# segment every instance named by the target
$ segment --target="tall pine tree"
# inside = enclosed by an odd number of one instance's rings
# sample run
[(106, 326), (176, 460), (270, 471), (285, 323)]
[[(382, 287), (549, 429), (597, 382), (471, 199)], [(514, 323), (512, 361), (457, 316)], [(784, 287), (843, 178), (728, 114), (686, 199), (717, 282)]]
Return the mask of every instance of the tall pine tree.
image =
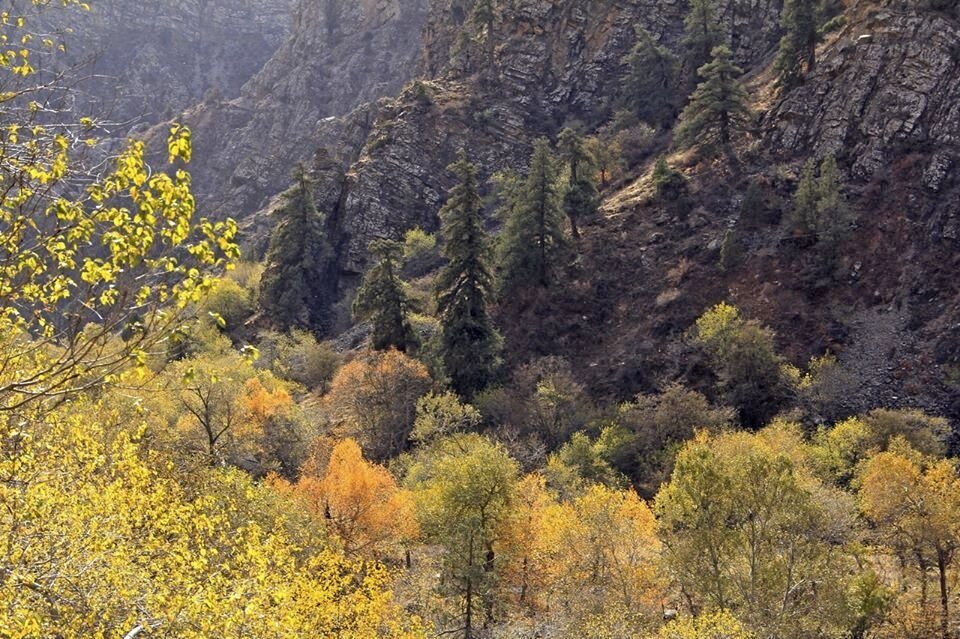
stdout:
[(294, 173), (295, 185), (285, 196), (285, 205), (275, 213), (278, 221), (272, 234), (266, 258), (266, 268), (261, 278), (260, 293), (260, 306), (272, 322), (283, 330), (301, 327), (321, 334), (329, 328), (330, 309), (336, 298), (336, 255), (327, 238), (325, 219), (317, 210), (313, 199), (310, 180), (304, 167), (300, 165)]
[(479, 192), (476, 167), (468, 161), (465, 151), (461, 151), (456, 163), (448, 168), (458, 179), (440, 213), (445, 255), (448, 262), (437, 278), (437, 304), (441, 326), (442, 351), (444, 367), (454, 390), (463, 397), (470, 398), (483, 389), (493, 380), (498, 363), (500, 340), (487, 312), (487, 303), (492, 287), (492, 277), (487, 265), (488, 242), (484, 227), (481, 198)]
[(571, 128), (564, 128), (558, 139), (558, 149), (562, 159), (566, 162), (569, 173), (567, 189), (564, 198), (564, 208), (570, 223), (572, 236), (576, 240), (580, 238), (578, 221), (583, 218), (588, 218), (596, 213), (599, 205), (599, 198), (593, 163), (593, 159), (587, 151), (583, 137)]
[(714, 0), (691, 0), (689, 10), (684, 21), (685, 33), (683, 42), (686, 52), (686, 65), (695, 82), (695, 72), (711, 60), (713, 49), (725, 43), (725, 36), (720, 22), (717, 18), (714, 4)]
[(819, 40), (817, 3), (813, 0), (785, 0), (784, 7), (781, 17), (781, 25), (784, 30), (775, 64), (781, 86), (786, 89), (792, 88), (800, 82), (805, 72), (809, 73), (814, 70), (816, 62), (816, 47)]
[(527, 176), (507, 197), (505, 226), (502, 234), (498, 262), (500, 274), (500, 293), (504, 296), (527, 287), (548, 287), (553, 283), (558, 262), (567, 247), (563, 231), (563, 192), (558, 164), (546, 139), (542, 138), (536, 141)]
[(402, 260), (402, 247), (399, 242), (381, 239), (371, 242), (369, 250), (376, 259), (375, 263), (367, 272), (357, 292), (353, 307), (354, 314), (357, 319), (373, 321), (372, 345), (375, 350), (386, 350), (392, 347), (404, 353), (418, 344), (408, 317), (412, 309), (412, 302), (406, 292), (406, 286), (399, 274)]
[(643, 27), (636, 27), (637, 41), (631, 51), (623, 60), (628, 68), (622, 90), (622, 107), (635, 114), (640, 120), (656, 127), (663, 127), (669, 124), (675, 116), (675, 101), (677, 89), (677, 59), (666, 47), (660, 46)]
[(733, 132), (747, 129), (750, 117), (746, 93), (739, 83), (738, 78), (743, 71), (733, 63), (730, 49), (724, 45), (713, 49), (713, 60), (699, 69), (702, 81), (697, 87), (682, 114), (676, 133), (678, 146), (685, 147), (695, 146), (728, 148)]

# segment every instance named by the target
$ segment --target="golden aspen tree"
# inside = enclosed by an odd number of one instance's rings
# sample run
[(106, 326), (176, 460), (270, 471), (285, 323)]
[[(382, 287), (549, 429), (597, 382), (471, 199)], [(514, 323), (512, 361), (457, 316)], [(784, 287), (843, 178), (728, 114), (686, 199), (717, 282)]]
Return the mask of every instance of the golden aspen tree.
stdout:
[(950, 585), (952, 580), (950, 574), (960, 542), (960, 482), (955, 461), (923, 457), (901, 439), (889, 451), (877, 454), (866, 463), (861, 480), (860, 496), (863, 512), (877, 528), (882, 540), (901, 556), (914, 558), (919, 570), (921, 609), (927, 605), (927, 573), (933, 569), (938, 577), (940, 634), (945, 639), (951, 637)]

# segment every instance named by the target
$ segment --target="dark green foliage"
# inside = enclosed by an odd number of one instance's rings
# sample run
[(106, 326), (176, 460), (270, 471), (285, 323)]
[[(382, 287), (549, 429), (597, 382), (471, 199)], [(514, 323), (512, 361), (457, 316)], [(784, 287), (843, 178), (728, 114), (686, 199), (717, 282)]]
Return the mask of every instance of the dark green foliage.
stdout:
[(354, 314), (358, 319), (373, 321), (372, 345), (375, 350), (386, 350), (392, 348), (405, 352), (418, 344), (408, 316), (412, 309), (412, 303), (405, 290), (406, 285), (399, 276), (402, 261), (403, 249), (399, 242), (388, 240), (375, 240), (370, 244), (369, 251), (376, 257), (376, 262), (365, 275), (357, 294), (353, 307)]
[(305, 169), (299, 166), (295, 174), (296, 185), (285, 195), (286, 203), (277, 213), (278, 221), (272, 235), (266, 257), (266, 268), (261, 278), (260, 291), (260, 305), (272, 323), (283, 330), (302, 328), (321, 333), (329, 329), (330, 311), (336, 297), (336, 255), (327, 238), (324, 217), (316, 210), (311, 191), (311, 185)]
[(564, 128), (558, 139), (558, 149), (562, 158), (567, 164), (569, 172), (568, 186), (564, 198), (564, 208), (570, 222), (573, 239), (579, 239), (578, 220), (596, 215), (599, 203), (599, 198), (595, 176), (596, 172), (593, 159), (586, 149), (584, 138), (571, 128)]
[(494, 5), (494, 0), (477, 0), (475, 3), (471, 13), (470, 20), (479, 37), (483, 39), (487, 62), (486, 71), (491, 71), (494, 65), (495, 37), (493, 32), (497, 17)]
[(674, 203), (685, 199), (688, 193), (688, 186), (686, 178), (683, 173), (670, 166), (664, 156), (660, 156), (655, 163), (652, 175), (652, 179), (657, 200), (662, 203)]
[(805, 74), (813, 71), (816, 63), (816, 47), (820, 37), (818, 30), (818, 12), (815, 0), (785, 0), (784, 7), (781, 17), (781, 25), (784, 30), (775, 64), (775, 70), (778, 74), (780, 85), (786, 89), (792, 88), (800, 82)]
[(725, 234), (720, 250), (719, 263), (720, 271), (727, 272), (735, 268), (740, 262), (742, 255), (742, 250), (733, 229), (728, 229)]
[(798, 231), (811, 237), (816, 243), (818, 253), (823, 267), (831, 272), (839, 256), (839, 248), (848, 235), (853, 216), (842, 192), (842, 183), (836, 160), (832, 155), (828, 155), (821, 161), (819, 178), (815, 177), (816, 165), (812, 159), (806, 163), (793, 198), (792, 222)]
[(747, 104), (747, 96), (737, 79), (743, 71), (732, 62), (730, 49), (724, 45), (713, 49), (713, 60), (699, 69), (698, 73), (702, 79), (680, 117), (680, 123), (676, 132), (676, 143), (683, 148), (694, 146), (709, 149), (728, 148), (733, 132), (745, 130), (749, 127), (750, 114)]
[(437, 278), (437, 304), (441, 325), (442, 356), (445, 370), (455, 391), (465, 397), (471, 397), (486, 387), (492, 380), (497, 369), (500, 340), (487, 312), (487, 302), (492, 286), (492, 276), (487, 266), (488, 242), (483, 223), (482, 204), (478, 188), (477, 168), (468, 161), (465, 152), (461, 151), (457, 162), (449, 168), (458, 177), (458, 183), (451, 189), (447, 202), (440, 212), (445, 255), (448, 262)]
[(801, 233), (815, 235), (817, 226), (817, 197), (816, 174), (816, 162), (811, 158), (804, 165), (800, 180), (794, 193), (791, 217), (794, 227)]
[(501, 295), (506, 296), (524, 288), (549, 286), (555, 281), (559, 263), (566, 251), (566, 242), (563, 232), (563, 194), (558, 163), (551, 151), (548, 140), (540, 138), (535, 144), (528, 174), (522, 182), (517, 182), (507, 189), (505, 207), (505, 225), (498, 256)]
[(716, 16), (714, 0), (691, 0), (689, 11), (684, 20), (685, 34), (683, 42), (686, 52), (686, 66), (690, 71), (697, 70), (710, 61), (714, 48), (723, 45), (726, 39), (721, 26), (721, 22)]
[(637, 26), (637, 42), (628, 56), (623, 59), (629, 70), (624, 80), (622, 100), (624, 108), (635, 114), (639, 119), (655, 127), (665, 127), (674, 119), (678, 63), (676, 57), (666, 48), (658, 44), (646, 30)]
[(755, 229), (763, 225), (767, 220), (769, 208), (765, 194), (764, 189), (758, 181), (752, 180), (748, 186), (741, 205), (740, 222), (746, 229)]

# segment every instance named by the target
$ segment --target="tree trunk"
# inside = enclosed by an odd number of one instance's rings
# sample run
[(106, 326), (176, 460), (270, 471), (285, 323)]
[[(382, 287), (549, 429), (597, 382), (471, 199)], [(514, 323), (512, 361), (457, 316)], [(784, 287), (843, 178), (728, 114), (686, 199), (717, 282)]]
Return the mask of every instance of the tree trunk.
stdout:
[(473, 587), (472, 578), (468, 577), (466, 583), (465, 606), (465, 631), (464, 635), (465, 639), (472, 639), (473, 635), (472, 630), (472, 616), (473, 594)]
[(937, 551), (937, 564), (939, 576), (940, 597), (941, 609), (941, 629), (943, 639), (950, 639), (949, 622), (949, 599), (947, 577), (948, 552), (938, 546)]

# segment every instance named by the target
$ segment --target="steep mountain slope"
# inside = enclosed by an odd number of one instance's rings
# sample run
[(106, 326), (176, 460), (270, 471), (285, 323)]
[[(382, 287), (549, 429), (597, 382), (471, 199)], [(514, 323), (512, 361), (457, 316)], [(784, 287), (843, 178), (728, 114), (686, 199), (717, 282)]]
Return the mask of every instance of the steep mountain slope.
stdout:
[(91, 3), (90, 11), (78, 12), (73, 34), (68, 40), (66, 63), (81, 66), (80, 73), (90, 78), (79, 85), (81, 93), (78, 110), (107, 115), (112, 121), (126, 125), (151, 124), (175, 114), (199, 101), (209, 92), (232, 98), (238, 95), (241, 87), (261, 68), (285, 38), (290, 22), (291, 0), (175, 0), (158, 3), (145, 3), (134, 0), (102, 0)]
[[(548, 299), (503, 310), (512, 360), (553, 353), (566, 356), (597, 394), (622, 398), (679, 376), (696, 385), (705, 373), (682, 334), (709, 305), (728, 299), (777, 330), (782, 350), (798, 365), (827, 350), (838, 354), (845, 370), (838, 388), (843, 411), (879, 404), (919, 404), (943, 413), (952, 409), (956, 394), (952, 384), (960, 351), (954, 250), (958, 186), (952, 170), (957, 158), (957, 17), (927, 9), (861, 1), (847, 11), (847, 25), (821, 45), (819, 67), (797, 90), (778, 96), (767, 70), (776, 38), (776, 7), (770, 6), (756, 25), (738, 31), (756, 38), (739, 49), (758, 114), (757, 135), (738, 141), (740, 160), (701, 164), (677, 155), (691, 180), (693, 212), (681, 220), (652, 201), (647, 167), (638, 166), (638, 179), (606, 194), (605, 217), (588, 226), (570, 288)], [(365, 244), (374, 237), (396, 237), (416, 224), (432, 229), (449, 180), (445, 168), (459, 147), (467, 148), (486, 176), (504, 167), (522, 167), (532, 139), (553, 134), (566, 122), (581, 121), (589, 129), (609, 118), (623, 72), (620, 60), (632, 43), (633, 24), (641, 24), (676, 51), (682, 29), (682, 6), (636, 2), (560, 3), (529, 1), (499, 4), (493, 38), (470, 20), (469, 3), (435, 2), (425, 33), (426, 79), (395, 98), (361, 110), (336, 126), (351, 133), (328, 146), (316, 191), (343, 249), (343, 276), (348, 284), (366, 265)], [(835, 279), (815, 278), (810, 252), (781, 224), (803, 160), (839, 150), (850, 202), (860, 215)], [(739, 222), (740, 206), (750, 181), (764, 183), (770, 202), (767, 223), (753, 229)], [(717, 267), (720, 241), (727, 229), (738, 227), (746, 259), (728, 274)], [(360, 132), (371, 129), (357, 160), (342, 173), (337, 167), (350, 162)]]
[(219, 214), (245, 218), (258, 210), (288, 185), (290, 172), (297, 162), (309, 159), (328, 135), (327, 127), (339, 131), (343, 127), (329, 121), (366, 102), (397, 92), (415, 73), (420, 59), (420, 35), (426, 16), (427, 0), (364, 0), (357, 2), (342, 0), (298, 0), (291, 35), (234, 100), (205, 102), (189, 110), (183, 118), (194, 129), (196, 161), (193, 170), (201, 203)]
[[(957, 409), (956, 371), (960, 344), (956, 243), (959, 185), (953, 168), (960, 157), (960, 121), (957, 110), (958, 42), (960, 24), (955, 17), (936, 12), (860, 3), (848, 13), (849, 24), (821, 47), (819, 69), (800, 87), (775, 101), (761, 118), (760, 143), (743, 140), (742, 163), (699, 164), (688, 168), (697, 208), (687, 221), (674, 219), (652, 203), (646, 175), (607, 201), (607, 219), (589, 236), (587, 273), (631, 273), (620, 277), (601, 276), (610, 302), (606, 307), (585, 296), (566, 301), (584, 313), (579, 332), (573, 330), (564, 351), (578, 354), (593, 385), (612, 394), (628, 393), (668, 377), (698, 378), (697, 361), (682, 343), (682, 333), (707, 306), (729, 299), (777, 330), (781, 346), (797, 364), (828, 350), (839, 355), (845, 376), (838, 390), (848, 411), (871, 405), (921, 405), (947, 415)], [(775, 221), (786, 212), (801, 162), (837, 152), (848, 181), (849, 199), (859, 216), (834, 280), (812, 278), (812, 252)], [(767, 185), (772, 203), (768, 224), (753, 230), (740, 219), (740, 205), (750, 179)], [(717, 265), (720, 242), (727, 229), (736, 228), (746, 256), (741, 267), (723, 274)], [(753, 82), (759, 109), (771, 97), (763, 76)]]
[[(496, 18), (491, 29), (471, 17), (472, 2), (433, 2), (423, 41), (427, 79), (378, 107), (376, 120), (359, 159), (342, 175), (327, 176), (342, 185), (338, 197), (323, 202), (333, 214), (347, 243), (343, 266), (345, 273), (357, 273), (365, 266), (367, 242), (377, 237), (396, 237), (413, 226), (436, 228), (436, 215), (451, 178), (445, 170), (459, 148), (466, 148), (486, 176), (508, 167), (522, 168), (535, 137), (554, 134), (566, 123), (579, 121), (593, 127), (611, 116), (625, 69), (622, 60), (636, 41), (635, 27), (641, 25), (670, 47), (679, 48), (684, 10), (680, 5), (634, 0), (583, 3), (524, 0), (495, 3)], [(757, 2), (750, 12), (736, 15), (741, 57), (748, 62), (760, 58), (774, 43), (778, 8), (773, 3)], [(719, 15), (728, 16), (727, 3), (722, 3)], [(332, 190), (329, 182), (320, 189), (328, 195)], [(369, 118), (369, 110), (359, 116)]]

